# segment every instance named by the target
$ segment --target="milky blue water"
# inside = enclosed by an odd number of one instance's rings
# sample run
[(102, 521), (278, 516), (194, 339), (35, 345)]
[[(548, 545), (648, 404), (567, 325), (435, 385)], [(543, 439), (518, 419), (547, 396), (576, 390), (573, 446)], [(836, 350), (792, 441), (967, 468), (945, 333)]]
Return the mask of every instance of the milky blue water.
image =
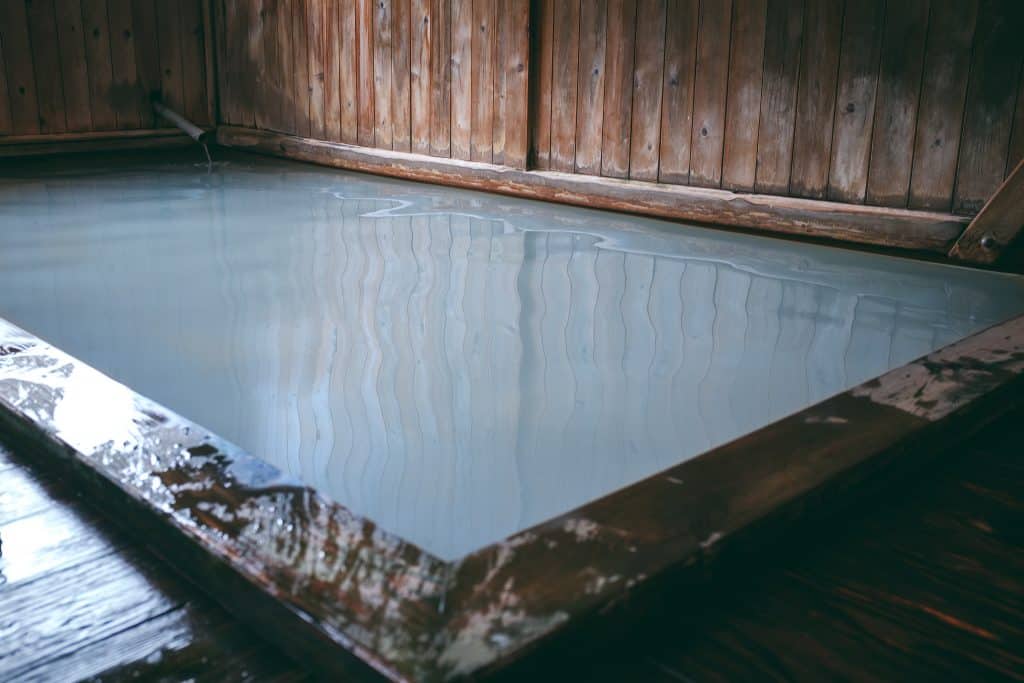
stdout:
[(60, 174), (7, 165), (0, 172), (0, 315), (298, 477), (358, 513), (445, 558), (454, 558), (657, 472), (1024, 310), (1024, 282), (1019, 278), (373, 177), (237, 154), (214, 164), (138, 159), (132, 164), (63, 163)]

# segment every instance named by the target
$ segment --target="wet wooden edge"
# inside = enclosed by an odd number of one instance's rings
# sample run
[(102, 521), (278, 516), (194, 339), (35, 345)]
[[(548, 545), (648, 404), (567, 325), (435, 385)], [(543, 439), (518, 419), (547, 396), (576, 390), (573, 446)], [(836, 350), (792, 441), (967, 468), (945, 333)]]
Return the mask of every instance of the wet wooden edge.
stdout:
[(248, 128), (222, 126), (217, 129), (217, 144), (244, 150), (376, 174), (549, 201), (768, 232), (946, 254), (968, 224), (970, 218), (944, 213), (888, 208), (761, 194), (740, 194), (731, 191), (547, 171), (523, 170), (487, 163), (444, 158), (349, 145)]
[(0, 321), (0, 419), (7, 430), (50, 447), (46, 451), (79, 474), (102, 509), (143, 536), (154, 551), (305, 664), (326, 675), (371, 676), (373, 671), (393, 680), (444, 680), (497, 673), (537, 647), (614, 613), (617, 606), (672, 582), (700, 579), (725, 554), (753, 543), (769, 524), (812, 514), (826, 495), (838, 494), (868, 473), (951, 440), (968, 426), (1004, 413), (1024, 385), (1024, 315), (988, 329), (716, 449), (452, 563), (444, 562), (280, 474), (277, 470), (11, 324)]

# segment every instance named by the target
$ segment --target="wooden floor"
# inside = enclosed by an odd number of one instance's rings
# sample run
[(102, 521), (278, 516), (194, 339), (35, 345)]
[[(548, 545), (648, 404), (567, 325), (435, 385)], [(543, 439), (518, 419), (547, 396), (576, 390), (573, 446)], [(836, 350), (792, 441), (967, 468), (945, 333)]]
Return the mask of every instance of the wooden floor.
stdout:
[[(862, 502), (836, 523), (798, 530), (794, 540), (719, 578), (702, 599), (675, 605), (602, 655), (543, 663), (543, 678), (610, 681), (690, 681), (763, 679), (954, 680), (1024, 679), (1024, 412), (1020, 411), (989, 429), (972, 447), (939, 459), (929, 473)], [(0, 450), (0, 680), (60, 681), (97, 677), (103, 680), (290, 681), (306, 678), (300, 669), (253, 634), (74, 496), (68, 486), (32, 465), (33, 454)]]

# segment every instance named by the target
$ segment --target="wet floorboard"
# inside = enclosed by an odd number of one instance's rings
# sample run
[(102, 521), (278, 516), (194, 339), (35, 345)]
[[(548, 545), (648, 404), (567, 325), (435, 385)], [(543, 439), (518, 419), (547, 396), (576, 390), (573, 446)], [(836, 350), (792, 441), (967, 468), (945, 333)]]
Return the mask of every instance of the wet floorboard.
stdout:
[[(1017, 412), (991, 428), (967, 450), (936, 461), (933, 472), (858, 504), (826, 532), (819, 528), (802, 530), (798, 542), (775, 548), (741, 576), (735, 571), (722, 576), (703, 600), (675, 604), (599, 657), (576, 657), (538, 662), (545, 678), (610, 681), (633, 680), (687, 681), (769, 679), (948, 680), (1019, 679), (1024, 668), (1024, 495), (1024, 462), (1020, 457), (1024, 412)], [(169, 570), (134, 540), (124, 535), (58, 480), (32, 466), (32, 454), (0, 450), (0, 670), (0, 680), (232, 680), (287, 681), (305, 679), (302, 670)]]
[(305, 676), (294, 664), (277, 654), (241, 624), (162, 565), (158, 559), (98, 514), (88, 503), (77, 499), (67, 484), (31, 467), (32, 454), (19, 452), (17, 457), (0, 445), (0, 623), (0, 681), (70, 681), (98, 677), (105, 680), (194, 680), (223, 681), (262, 680), (282, 681), (301, 680)]

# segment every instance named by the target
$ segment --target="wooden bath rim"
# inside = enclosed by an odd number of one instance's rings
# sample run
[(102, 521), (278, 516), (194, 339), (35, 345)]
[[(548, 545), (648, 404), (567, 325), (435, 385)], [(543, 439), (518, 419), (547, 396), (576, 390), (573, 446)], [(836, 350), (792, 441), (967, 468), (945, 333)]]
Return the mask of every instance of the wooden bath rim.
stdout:
[(100, 508), (141, 536), (156, 553), (277, 644), (321, 674), (409, 680), (446, 680), (494, 674), (543, 643), (597, 622), (623, 605), (668, 584), (698, 580), (725, 554), (748, 547), (768, 530), (819, 509), (825, 501), (887, 465), (921, 460), (966, 430), (1009, 411), (1024, 386), (1024, 315), (989, 328), (767, 426), (453, 562), (445, 562), (285, 476), (271, 466), (0, 318), (0, 423), (21, 452), (30, 451), (38, 464), (72, 472)]

